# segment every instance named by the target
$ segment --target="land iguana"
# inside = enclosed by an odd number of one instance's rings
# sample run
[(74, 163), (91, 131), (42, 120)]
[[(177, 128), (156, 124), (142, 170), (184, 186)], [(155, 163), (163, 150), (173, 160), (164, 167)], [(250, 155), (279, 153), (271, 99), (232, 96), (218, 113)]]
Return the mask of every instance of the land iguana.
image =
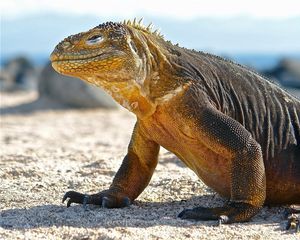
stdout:
[[(88, 31), (67, 37), (57, 45), (51, 55), (52, 65), (56, 71), (62, 74), (79, 78), (104, 89), (120, 104), (136, 115), (137, 119), (126, 156), (109, 189), (90, 195), (70, 191), (65, 194), (63, 201), (68, 199), (67, 207), (72, 203), (101, 205), (106, 208), (118, 208), (127, 206), (133, 202), (148, 185), (158, 161), (159, 148), (162, 146), (173, 153), (198, 175), (203, 182), (229, 201), (222, 207), (209, 208), (199, 207), (182, 211), (178, 216), (183, 219), (208, 220), (217, 220), (222, 223), (245, 222), (257, 214), (264, 204), (300, 204), (300, 101), (288, 93), (255, 72), (243, 66), (217, 56), (180, 47), (164, 40), (161, 34), (135, 21), (121, 23), (106, 22)], [(298, 222), (299, 230), (299, 219), (294, 218), (292, 225)]]

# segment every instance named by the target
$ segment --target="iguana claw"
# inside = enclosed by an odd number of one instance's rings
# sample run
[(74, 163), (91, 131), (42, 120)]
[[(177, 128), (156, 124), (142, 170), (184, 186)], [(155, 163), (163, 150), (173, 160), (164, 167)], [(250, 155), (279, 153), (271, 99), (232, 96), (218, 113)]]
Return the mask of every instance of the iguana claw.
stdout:
[(296, 214), (292, 214), (288, 219), (288, 222), (286, 226), (286, 230), (295, 229), (296, 232), (299, 232), (300, 230), (300, 219)]
[(286, 226), (286, 230), (295, 229), (296, 232), (299, 232), (300, 230), (300, 216), (296, 213), (300, 213), (300, 206), (296, 205), (294, 205), (285, 210), (285, 217), (289, 218), (288, 219), (288, 222)]
[(75, 203), (82, 204), (84, 209), (88, 211), (88, 204), (98, 205), (102, 207), (103, 208), (113, 208), (126, 207), (130, 205), (131, 204), (131, 200), (127, 197), (126, 196), (122, 196), (114, 195), (108, 191), (104, 191), (100, 193), (91, 195), (79, 193), (80, 192), (71, 191), (67, 191), (63, 197), (62, 202), (64, 203), (68, 198), (67, 207), (70, 207), (72, 203)]
[(226, 224), (229, 220), (228, 216), (224, 215), (222, 215), (219, 217), (218, 224), (219, 226), (223, 224)]
[(87, 204), (88, 196), (89, 195), (87, 195), (73, 191), (67, 191), (69, 192), (65, 193), (64, 198), (63, 196), (62, 203), (66, 202), (64, 201), (69, 198), (69, 199), (67, 203), (67, 207), (71, 207), (69, 206), (73, 203), (77, 203), (82, 204), (85, 206)]

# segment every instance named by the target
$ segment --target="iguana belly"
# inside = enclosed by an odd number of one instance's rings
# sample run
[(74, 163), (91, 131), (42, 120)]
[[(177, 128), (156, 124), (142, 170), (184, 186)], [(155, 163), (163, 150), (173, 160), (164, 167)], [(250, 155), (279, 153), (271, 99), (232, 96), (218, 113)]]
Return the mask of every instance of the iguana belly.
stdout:
[[(160, 117), (156, 115), (143, 122), (143, 128), (147, 135), (157, 143), (176, 155), (181, 160), (192, 170), (196, 173), (203, 182), (224, 197), (230, 198), (230, 160), (225, 158), (226, 157), (217, 154), (208, 148), (204, 144), (205, 139), (197, 139), (196, 137), (192, 137), (186, 134), (185, 131), (190, 132), (194, 132), (194, 129), (188, 129), (188, 126), (183, 127), (185, 123), (181, 124), (179, 120), (175, 123), (171, 120), (174, 118), (169, 118), (165, 115)], [(165, 118), (163, 120), (159, 117)]]
[[(213, 149), (208, 148), (205, 143), (205, 139), (201, 139), (197, 133), (197, 129), (193, 127), (193, 124), (186, 119), (181, 119), (180, 117), (171, 115), (164, 112), (164, 114), (155, 114), (142, 123), (145, 133), (157, 143), (173, 153), (187, 165), (190, 169), (194, 171), (205, 184), (213, 189), (223, 197), (230, 198), (231, 194), (231, 160), (225, 156), (217, 154)], [(296, 171), (292, 169), (289, 171), (277, 164), (283, 160), (276, 159), (265, 164), (267, 187), (266, 203), (274, 204), (291, 203), (300, 203), (300, 195), (299, 174), (295, 176), (291, 174), (291, 170)], [(287, 161), (290, 159), (283, 159)]]

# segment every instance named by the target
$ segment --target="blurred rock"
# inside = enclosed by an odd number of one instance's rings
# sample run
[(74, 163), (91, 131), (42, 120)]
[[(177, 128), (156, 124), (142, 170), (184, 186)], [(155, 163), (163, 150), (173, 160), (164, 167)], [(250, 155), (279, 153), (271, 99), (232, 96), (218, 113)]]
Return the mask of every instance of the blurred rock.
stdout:
[(64, 76), (58, 73), (52, 68), (51, 63), (48, 63), (42, 71), (39, 77), (38, 82), (38, 90), (40, 98), (47, 97), (65, 105), (72, 107), (85, 108), (116, 108), (117, 105), (112, 98), (101, 89), (84, 82), (80, 79)]
[(10, 91), (14, 89), (15, 83), (12, 75), (8, 73), (10, 72), (5, 70), (6, 69), (1, 69), (0, 72), (0, 90), (3, 91)]
[(292, 59), (282, 59), (277, 66), (270, 70), (264, 71), (263, 74), (274, 80), (278, 81), (282, 86), (292, 88), (300, 88), (300, 60)]
[(36, 81), (38, 73), (38, 71), (31, 62), (30, 60), (23, 56), (22, 56), (11, 59), (6, 63), (5, 63), (0, 73), (0, 90), (4, 91), (23, 90), (30, 90), (36, 88)]

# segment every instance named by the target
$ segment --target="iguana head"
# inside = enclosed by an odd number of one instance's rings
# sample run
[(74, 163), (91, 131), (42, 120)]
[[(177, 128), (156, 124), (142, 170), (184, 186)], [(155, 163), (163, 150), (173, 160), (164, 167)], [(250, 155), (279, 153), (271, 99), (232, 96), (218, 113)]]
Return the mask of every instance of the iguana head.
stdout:
[(107, 22), (96, 27), (88, 31), (73, 35), (66, 38), (58, 44), (51, 55), (52, 64), (55, 70), (65, 75), (75, 76), (94, 83), (96, 76), (99, 81), (118, 81), (116, 82), (126, 81), (141, 74), (141, 60), (137, 52), (137, 47), (130, 33), (129, 29), (126, 25), (118, 23)]
[(165, 54), (164, 41), (159, 34), (150, 30), (149, 27), (145, 27), (135, 22), (114, 23), (110, 22), (102, 24), (88, 31), (67, 37), (57, 45), (51, 55), (51, 59), (52, 65), (56, 71), (62, 74), (80, 78), (95, 85), (102, 87), (109, 93), (122, 105), (130, 110), (143, 109), (153, 105), (149, 96), (150, 83), (160, 79), (160, 70), (167, 61)]

